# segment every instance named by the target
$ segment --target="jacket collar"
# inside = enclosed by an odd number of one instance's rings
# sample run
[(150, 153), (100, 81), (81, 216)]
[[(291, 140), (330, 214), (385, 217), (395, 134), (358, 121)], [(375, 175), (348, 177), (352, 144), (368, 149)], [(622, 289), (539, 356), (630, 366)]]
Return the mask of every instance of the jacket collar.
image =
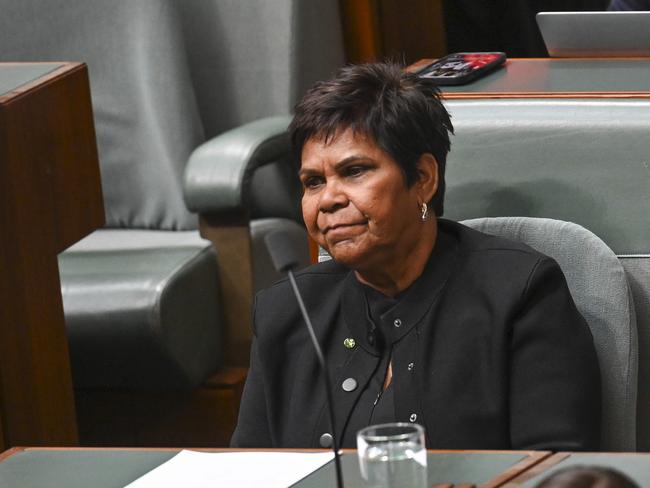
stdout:
[[(381, 316), (381, 324), (377, 324), (383, 331), (387, 331), (385, 339), (388, 344), (393, 344), (410, 332), (421, 320), (437, 299), (451, 273), (459, 253), (459, 240), (454, 228), (445, 221), (439, 220), (437, 240), (434, 248), (422, 274), (411, 286), (400, 295), (399, 302)], [(353, 271), (349, 271), (344, 283), (342, 301), (342, 310), (345, 323), (354, 341), (372, 355), (380, 356), (381, 352), (377, 347), (378, 340), (374, 340), (373, 328), (363, 287), (358, 281)]]

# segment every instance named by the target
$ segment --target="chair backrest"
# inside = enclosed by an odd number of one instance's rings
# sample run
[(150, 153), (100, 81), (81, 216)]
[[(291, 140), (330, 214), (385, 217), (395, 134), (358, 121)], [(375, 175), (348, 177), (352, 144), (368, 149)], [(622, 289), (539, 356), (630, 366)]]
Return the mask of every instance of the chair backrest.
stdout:
[(445, 103), (452, 116), (455, 132), (447, 164), (447, 189), (445, 199), (445, 216), (453, 220), (514, 215), (557, 219), (577, 223), (595, 233), (618, 255), (649, 253), (650, 242), (648, 182), (650, 175), (650, 139), (647, 133), (650, 126), (650, 99), (575, 99), (541, 99), (451, 100)]
[(637, 367), (637, 333), (633, 299), (627, 281), (625, 271), (616, 256), (606, 244), (591, 232), (576, 224), (552, 219), (520, 217), (501, 217), (466, 220), (462, 223), (483, 232), (523, 242), (535, 249), (555, 259), (564, 273), (570, 290), (578, 308), (589, 324), (600, 365), (602, 385), (602, 400), (601, 449), (611, 451), (634, 451), (636, 447)]

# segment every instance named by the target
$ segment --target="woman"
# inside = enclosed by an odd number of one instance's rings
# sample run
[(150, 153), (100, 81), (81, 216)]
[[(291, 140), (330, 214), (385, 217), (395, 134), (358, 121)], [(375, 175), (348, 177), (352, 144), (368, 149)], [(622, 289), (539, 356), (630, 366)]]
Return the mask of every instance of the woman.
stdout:
[[(290, 129), (303, 189), (302, 210), (309, 234), (332, 255), (333, 261), (309, 267), (296, 275), (317, 334), (329, 363), (339, 444), (354, 448), (356, 431), (367, 425), (392, 421), (418, 422), (426, 427), (428, 448), (581, 450), (598, 448), (600, 409), (599, 372), (590, 332), (574, 304), (561, 271), (554, 261), (524, 245), (485, 235), (442, 218), (445, 164), (452, 124), (434, 89), (391, 63), (345, 67), (335, 79), (315, 85), (297, 106)], [(288, 281), (281, 281), (256, 295), (251, 365), (232, 445), (244, 447), (327, 447), (331, 442), (324, 388), (316, 358)]]

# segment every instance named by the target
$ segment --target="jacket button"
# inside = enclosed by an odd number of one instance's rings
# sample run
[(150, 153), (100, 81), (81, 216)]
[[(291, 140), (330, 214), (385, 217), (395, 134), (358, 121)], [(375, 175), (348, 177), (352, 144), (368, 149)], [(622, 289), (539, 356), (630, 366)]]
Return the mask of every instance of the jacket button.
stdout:
[(349, 349), (351, 349), (355, 347), (356, 346), (356, 342), (354, 338), (346, 338), (344, 341), (344, 346)]
[(320, 436), (319, 442), (320, 446), (324, 448), (328, 448), (332, 446), (333, 439), (331, 434), (329, 433), (325, 433)]
[(417, 419), (417, 414), (413, 413), (412, 413), (409, 418), (410, 423), (411, 422), (415, 422)]
[(401, 319), (397, 318), (396, 318), (393, 323), (396, 328), (397, 326), (397, 328), (401, 327), (402, 323)]
[(347, 392), (351, 392), (355, 390), (357, 387), (357, 381), (353, 378), (348, 378), (342, 382), (342, 389)]
[(408, 371), (412, 371), (414, 368), (414, 363), (412, 362), (408, 364)]

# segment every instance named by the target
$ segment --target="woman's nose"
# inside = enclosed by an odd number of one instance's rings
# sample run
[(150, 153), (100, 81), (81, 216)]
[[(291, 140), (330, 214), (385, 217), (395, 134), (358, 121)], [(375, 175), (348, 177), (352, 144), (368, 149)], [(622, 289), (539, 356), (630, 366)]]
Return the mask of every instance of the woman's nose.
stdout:
[(335, 180), (328, 180), (320, 195), (319, 206), (319, 210), (325, 212), (332, 212), (338, 209), (346, 206), (349, 201), (347, 195), (341, 185)]

